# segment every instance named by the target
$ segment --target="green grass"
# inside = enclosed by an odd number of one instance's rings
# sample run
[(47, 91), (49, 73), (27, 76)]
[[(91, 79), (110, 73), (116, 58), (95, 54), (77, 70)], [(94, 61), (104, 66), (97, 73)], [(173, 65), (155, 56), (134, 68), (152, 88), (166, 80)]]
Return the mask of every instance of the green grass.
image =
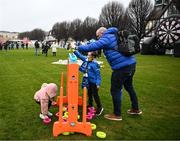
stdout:
[[(144, 115), (135, 117), (127, 115), (126, 112), (130, 107), (129, 95), (124, 90), (122, 100), (122, 114), (123, 120), (119, 122), (105, 120), (102, 116), (92, 120), (97, 126), (96, 131), (93, 131), (91, 138), (79, 133), (69, 136), (58, 135), (60, 136), (54, 138), (52, 134), (53, 122), (58, 119), (54, 116), (50, 125), (44, 125), (38, 117), (40, 109), (33, 99), (34, 94), (40, 87), (43, 82), (55, 82), (59, 87), (60, 79), (60, 73), (64, 71), (66, 76), (66, 65), (52, 65), (51, 62), (61, 59), (66, 59), (68, 51), (62, 49), (57, 51), (57, 57), (53, 57), (50, 50), (48, 58), (42, 55), (38, 56), (34, 56), (34, 49), (29, 50), (15, 50), (6, 52), (4, 51), (0, 51), (0, 140), (19, 140), (23, 139), (40, 140), (59, 139), (68, 140), (72, 139), (81, 140), (99, 140), (94, 134), (99, 130), (107, 133), (107, 140), (126, 139), (146, 139), (144, 140), (151, 139), (180, 139), (180, 62), (180, 58), (176, 58), (171, 56), (150, 56), (137, 55), (137, 70), (134, 79), (134, 83), (138, 96), (140, 106)], [(100, 97), (105, 110), (104, 113), (108, 113), (112, 112), (112, 104), (111, 97), (109, 92), (110, 88), (110, 84), (111, 70), (105, 58), (102, 57), (100, 60), (104, 61), (104, 68), (101, 68), (102, 80), (102, 85), (99, 92)], [(51, 112), (55, 113), (59, 110), (56, 108), (51, 108)]]

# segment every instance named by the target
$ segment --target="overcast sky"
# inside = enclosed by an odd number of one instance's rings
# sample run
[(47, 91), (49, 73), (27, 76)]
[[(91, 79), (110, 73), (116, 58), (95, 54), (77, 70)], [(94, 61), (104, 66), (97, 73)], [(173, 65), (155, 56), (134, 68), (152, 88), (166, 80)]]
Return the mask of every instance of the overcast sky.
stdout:
[[(40, 28), (46, 31), (49, 31), (56, 22), (69, 21), (71, 21), (79, 17), (82, 21), (83, 20), (88, 16), (99, 19), (97, 18), (99, 17), (102, 7), (110, 1), (111, 0), (0, 0), (0, 31), (22, 32), (26, 31), (30, 31), (36, 28)], [(130, 0), (118, 0), (125, 6), (123, 7), (127, 7)]]

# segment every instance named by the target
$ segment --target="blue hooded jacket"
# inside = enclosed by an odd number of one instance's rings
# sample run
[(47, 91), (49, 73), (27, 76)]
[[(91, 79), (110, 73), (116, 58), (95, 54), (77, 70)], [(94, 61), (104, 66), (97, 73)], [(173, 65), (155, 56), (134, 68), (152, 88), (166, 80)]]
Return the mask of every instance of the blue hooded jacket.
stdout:
[[(74, 53), (75, 55), (83, 61), (83, 63), (80, 67), (79, 70), (84, 73), (86, 73), (86, 69), (87, 69), (88, 77), (88, 82), (95, 84), (98, 86), (100, 86), (101, 82), (100, 67), (98, 63), (94, 60), (92, 61), (88, 61), (88, 58), (85, 56), (84, 56), (76, 50)], [(84, 65), (86, 64), (89, 66)]]
[(117, 47), (117, 42), (116, 35), (115, 35), (118, 31), (118, 29), (114, 27), (110, 27), (112, 28), (108, 28), (103, 34), (100, 39), (95, 42), (91, 43), (87, 45), (82, 45), (78, 47), (78, 51), (85, 52), (93, 51), (103, 49), (103, 51), (109, 64), (110, 64), (112, 70), (116, 70), (129, 65), (137, 63), (134, 57), (134, 56), (127, 57), (123, 55), (119, 52), (115, 50), (116, 45)]

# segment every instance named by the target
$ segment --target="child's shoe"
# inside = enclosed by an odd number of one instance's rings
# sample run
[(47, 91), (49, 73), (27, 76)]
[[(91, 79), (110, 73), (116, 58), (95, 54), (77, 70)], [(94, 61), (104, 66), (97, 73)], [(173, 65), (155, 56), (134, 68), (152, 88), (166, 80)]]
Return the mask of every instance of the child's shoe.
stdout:
[(96, 112), (96, 116), (100, 116), (102, 113), (104, 109), (102, 106), (101, 108), (97, 108)]
[(54, 115), (52, 113), (48, 111), (48, 116), (50, 116), (50, 117)]
[(49, 117), (46, 115), (42, 115), (44, 114), (40, 113), (39, 117), (44, 120), (45, 119)]

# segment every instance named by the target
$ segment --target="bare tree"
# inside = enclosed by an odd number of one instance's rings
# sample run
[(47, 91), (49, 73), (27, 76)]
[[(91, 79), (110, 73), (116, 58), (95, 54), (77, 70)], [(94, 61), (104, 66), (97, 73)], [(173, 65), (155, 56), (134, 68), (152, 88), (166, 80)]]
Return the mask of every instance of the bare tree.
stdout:
[(98, 27), (98, 20), (94, 18), (88, 17), (86, 17), (83, 23), (83, 25), (82, 30), (84, 31), (82, 31), (84, 39), (91, 40), (89, 39), (95, 38), (96, 38), (96, 37), (95, 33)]
[(18, 37), (21, 39), (23, 39), (25, 37), (29, 38), (31, 40), (42, 40), (40, 41), (44, 40), (45, 36), (45, 32), (41, 29), (37, 29), (39, 28), (35, 29), (29, 32), (28, 31), (26, 32), (19, 33)]
[(74, 39), (77, 41), (77, 40), (81, 40), (82, 38), (82, 21), (80, 19), (77, 19), (73, 20), (70, 24), (69, 35)]
[(123, 22), (124, 11), (125, 12), (124, 8), (122, 4), (116, 1), (112, 1), (114, 2), (110, 2), (108, 3), (102, 8), (101, 13), (99, 17), (99, 21), (101, 26), (109, 27), (113, 26), (118, 28), (120, 29), (124, 28), (121, 26)]
[(63, 39), (67, 40), (69, 36), (70, 32), (69, 34), (70, 23), (69, 23), (65, 21), (64, 22), (58, 23), (55, 24), (52, 29), (52, 35), (59, 41), (61, 40), (59, 39)]
[(151, 0), (132, 0), (129, 5), (127, 9), (127, 13), (126, 13), (129, 19), (130, 27), (130, 28), (140, 39), (142, 36), (145, 32), (146, 23), (145, 20), (148, 15), (149, 15), (153, 8), (153, 5)]
[(40, 40), (40, 41), (44, 40), (45, 36), (45, 32), (41, 29), (35, 29), (30, 32), (30, 37), (28, 37), (32, 40)]
[(18, 38), (21, 39), (26, 38), (24, 37), (28, 37), (29, 39), (30, 33), (31, 32), (26, 31), (28, 32), (23, 32), (18, 34)]
[(60, 28), (60, 23), (55, 23), (52, 28), (52, 32), (51, 30), (53, 36), (58, 40), (58, 43), (62, 37), (61, 35)]

